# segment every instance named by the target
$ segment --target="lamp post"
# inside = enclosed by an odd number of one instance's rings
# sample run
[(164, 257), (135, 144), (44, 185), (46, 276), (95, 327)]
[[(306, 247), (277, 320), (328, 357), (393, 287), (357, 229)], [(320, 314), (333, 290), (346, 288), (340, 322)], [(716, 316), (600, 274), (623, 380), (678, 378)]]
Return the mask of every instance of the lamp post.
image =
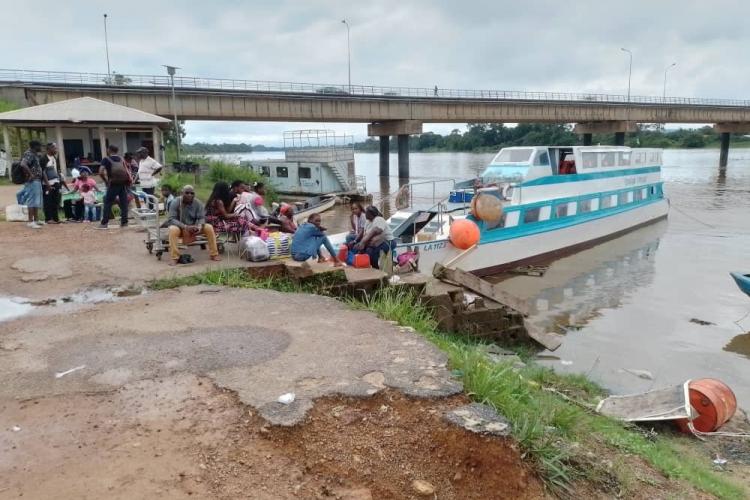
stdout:
[(110, 62), (108, 46), (108, 42), (107, 21), (108, 16), (105, 12), (103, 15), (104, 30), (105, 40), (105, 47), (107, 64), (108, 80), (108, 84), (112, 84), (112, 80), (110, 66)]
[(351, 88), (351, 61), (350, 38), (350, 26), (346, 19), (340, 21), (346, 26), (347, 32), (347, 42), (348, 64), (348, 81), (349, 93), (351, 94), (352, 89)]
[(162, 65), (166, 68), (171, 81), (172, 99), (172, 107), (174, 115), (174, 129), (176, 145), (176, 151), (177, 161), (180, 162), (180, 133), (177, 115), (176, 100), (174, 80), (174, 76), (176, 72), (176, 70), (181, 68), (168, 65)]
[(663, 94), (663, 100), (665, 100), (666, 96), (666, 92), (667, 74), (668, 70), (677, 65), (677, 63), (675, 62), (665, 68), (664, 73)]
[(627, 100), (628, 104), (630, 102), (631, 92), (631, 87), (632, 65), (633, 55), (632, 53), (629, 49), (625, 48), (621, 48), (621, 50), (628, 53), (629, 55), (629, 68), (628, 83)]

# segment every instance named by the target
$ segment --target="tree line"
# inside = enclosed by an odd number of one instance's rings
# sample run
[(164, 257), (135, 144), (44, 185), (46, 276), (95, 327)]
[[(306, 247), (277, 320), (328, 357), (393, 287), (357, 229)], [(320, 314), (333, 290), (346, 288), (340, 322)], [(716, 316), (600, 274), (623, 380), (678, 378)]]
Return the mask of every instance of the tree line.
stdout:
[[(508, 127), (503, 124), (469, 124), (464, 132), (454, 129), (448, 136), (429, 132), (410, 137), (410, 151), (439, 152), (472, 152), (495, 151), (502, 147), (536, 145), (581, 145), (581, 137), (573, 132), (573, 125), (567, 124), (521, 123), (514, 127)], [(694, 129), (663, 130), (659, 124), (641, 124), (635, 133), (627, 134), (626, 145), (633, 147), (688, 148), (718, 147), (719, 136), (710, 126)], [(374, 152), (379, 150), (379, 139), (369, 137), (366, 141), (355, 143), (355, 148), (359, 151)], [(614, 134), (592, 134), (592, 144), (614, 145)], [(750, 146), (750, 138), (739, 134), (733, 134), (732, 144), (745, 142)], [(391, 150), (397, 149), (397, 137), (392, 137), (390, 141)]]

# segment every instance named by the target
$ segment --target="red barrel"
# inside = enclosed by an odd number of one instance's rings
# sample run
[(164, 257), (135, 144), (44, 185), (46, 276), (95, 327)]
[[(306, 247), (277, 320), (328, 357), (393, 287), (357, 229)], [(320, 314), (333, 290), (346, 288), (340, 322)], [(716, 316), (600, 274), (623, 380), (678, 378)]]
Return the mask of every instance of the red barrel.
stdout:
[[(692, 422), (695, 429), (702, 432), (712, 432), (717, 430), (732, 418), (736, 410), (736, 398), (732, 390), (724, 383), (715, 379), (697, 379), (689, 382), (689, 395), (690, 403), (694, 411), (698, 415)], [(677, 420), (678, 425), (683, 432), (690, 433), (687, 419)]]
[(339, 261), (344, 262), (344, 264), (347, 260), (348, 252), (348, 246), (345, 244), (341, 244), (339, 248), (337, 257)]

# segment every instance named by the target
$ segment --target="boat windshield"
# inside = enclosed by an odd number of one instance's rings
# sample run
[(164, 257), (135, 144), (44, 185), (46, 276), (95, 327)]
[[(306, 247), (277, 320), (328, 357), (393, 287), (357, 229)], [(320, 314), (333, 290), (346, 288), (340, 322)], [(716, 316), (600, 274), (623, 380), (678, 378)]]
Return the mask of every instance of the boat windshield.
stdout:
[(520, 182), (525, 178), (526, 174), (531, 167), (530, 165), (489, 165), (481, 175), (481, 177), (485, 183), (490, 182)]
[(493, 164), (502, 163), (527, 163), (531, 161), (531, 157), (534, 151), (534, 148), (527, 148), (511, 149), (505, 148), (500, 151), (492, 161)]

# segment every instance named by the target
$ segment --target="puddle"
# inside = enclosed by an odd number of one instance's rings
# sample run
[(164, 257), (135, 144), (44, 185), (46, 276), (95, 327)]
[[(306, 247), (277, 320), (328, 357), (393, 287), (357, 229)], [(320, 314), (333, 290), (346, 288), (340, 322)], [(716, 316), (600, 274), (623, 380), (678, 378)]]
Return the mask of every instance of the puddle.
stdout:
[(39, 307), (46, 306), (54, 307), (68, 305), (78, 305), (95, 304), (111, 302), (124, 298), (140, 295), (147, 293), (145, 289), (135, 288), (126, 288), (124, 289), (116, 288), (93, 287), (80, 291), (68, 296), (38, 300), (32, 300), (20, 297), (0, 297), (0, 322), (10, 320), (30, 313)]
[(0, 297), (0, 322), (5, 321), (19, 317), (29, 313), (35, 308), (25, 299), (17, 297)]

